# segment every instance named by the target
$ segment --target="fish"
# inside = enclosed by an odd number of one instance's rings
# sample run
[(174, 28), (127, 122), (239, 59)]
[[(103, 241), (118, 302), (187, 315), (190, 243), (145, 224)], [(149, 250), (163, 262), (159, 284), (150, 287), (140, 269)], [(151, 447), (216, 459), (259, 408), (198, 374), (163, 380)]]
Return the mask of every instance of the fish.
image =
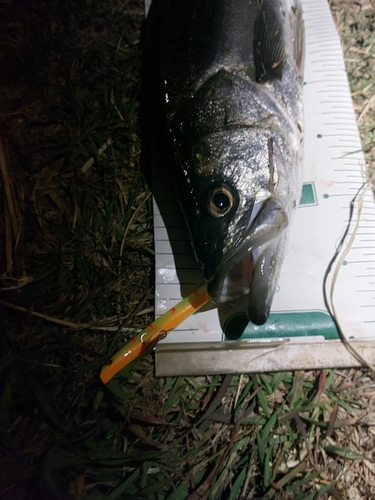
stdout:
[(165, 137), (170, 153), (170, 169), (190, 234), (196, 259), (203, 273), (211, 299), (218, 304), (234, 301), (245, 294), (248, 319), (256, 325), (264, 324), (268, 319), (287, 248), (290, 226), (301, 195), (303, 167), (304, 116), (303, 111), (303, 82), (305, 41), (302, 9), (299, 1), (287, 4), (285, 0), (153, 0), (149, 16), (151, 20), (149, 46), (153, 54), (153, 64), (156, 69), (153, 78), (157, 86), (164, 119)]

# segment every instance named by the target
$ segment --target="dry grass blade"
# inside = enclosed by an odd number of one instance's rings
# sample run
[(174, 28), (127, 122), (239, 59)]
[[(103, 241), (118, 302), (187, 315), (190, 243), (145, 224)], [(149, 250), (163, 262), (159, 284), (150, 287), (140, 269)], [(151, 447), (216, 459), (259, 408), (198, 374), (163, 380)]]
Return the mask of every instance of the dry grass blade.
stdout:
[(16, 237), (18, 233), (18, 229), (13, 198), (11, 190), (11, 182), (9, 178), (8, 172), (3, 145), (0, 139), (0, 168), (1, 172), (4, 191), (7, 210), (10, 218), (12, 232), (14, 237)]
[(18, 231), (18, 227), (14, 203), (11, 186), (11, 181), (8, 174), (8, 170), (3, 145), (0, 138), (0, 167), (3, 191), (4, 191), (4, 231), (5, 253), (5, 276), (11, 276), (13, 264), (13, 250), (16, 240), (19, 236)]

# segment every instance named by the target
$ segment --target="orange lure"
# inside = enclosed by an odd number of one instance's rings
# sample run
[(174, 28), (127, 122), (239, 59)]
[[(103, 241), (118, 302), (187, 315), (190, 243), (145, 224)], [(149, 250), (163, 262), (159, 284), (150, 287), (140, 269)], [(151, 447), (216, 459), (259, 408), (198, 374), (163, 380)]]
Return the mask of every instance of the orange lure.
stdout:
[(119, 351), (114, 355), (102, 369), (100, 376), (103, 383), (108, 383), (117, 373), (143, 354), (145, 350), (150, 343), (159, 341), (166, 336), (169, 331), (175, 328), (188, 317), (210, 301), (210, 297), (205, 284), (192, 293), (153, 322), (140, 333), (134, 337)]

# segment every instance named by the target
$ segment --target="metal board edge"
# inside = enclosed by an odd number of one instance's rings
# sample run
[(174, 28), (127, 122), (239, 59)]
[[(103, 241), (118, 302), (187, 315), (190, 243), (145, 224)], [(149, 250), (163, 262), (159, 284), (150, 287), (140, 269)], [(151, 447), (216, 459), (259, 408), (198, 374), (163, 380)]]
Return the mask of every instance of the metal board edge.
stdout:
[[(339, 368), (360, 367), (361, 363), (349, 352), (341, 341), (331, 340), (308, 345), (295, 342), (291, 343), (285, 342), (276, 343), (271, 346), (258, 345), (238, 346), (238, 342), (234, 343), (230, 342), (220, 343), (221, 342), (191, 343), (160, 344), (155, 352), (156, 377), (175, 376), (189, 376), (223, 374), (234, 374), (299, 370), (307, 370), (327, 368)], [(351, 340), (353, 347), (370, 363), (375, 364), (375, 340)], [(277, 355), (275, 351), (281, 351)]]

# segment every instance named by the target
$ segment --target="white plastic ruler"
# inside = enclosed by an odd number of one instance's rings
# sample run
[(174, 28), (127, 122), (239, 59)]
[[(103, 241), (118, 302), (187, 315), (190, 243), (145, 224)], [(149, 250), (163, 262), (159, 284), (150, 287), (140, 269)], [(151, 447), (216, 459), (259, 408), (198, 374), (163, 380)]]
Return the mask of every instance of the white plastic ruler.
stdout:
[[(238, 300), (235, 306), (229, 304), (197, 313), (188, 319), (161, 342), (156, 350), (156, 375), (193, 374), (277, 370), (337, 366), (352, 366), (359, 364), (346, 351), (338, 339), (336, 329), (324, 305), (322, 290), (324, 273), (347, 224), (349, 213), (349, 203), (365, 180), (365, 163), (355, 118), (339, 39), (326, 0), (302, 0), (306, 33), (306, 57), (304, 95), (305, 103), (305, 151), (304, 182), (300, 205), (294, 218), (287, 257), (285, 261), (269, 319), (265, 326), (257, 327), (244, 320), (245, 305)], [(371, 362), (375, 361), (375, 240), (375, 206), (372, 192), (366, 193), (359, 227), (354, 244), (340, 271), (334, 297), (339, 320), (347, 337), (352, 338)], [(156, 261), (156, 317), (161, 315), (204, 281), (196, 264), (191, 247), (189, 234), (165, 172), (156, 166), (154, 189), (154, 218)]]

